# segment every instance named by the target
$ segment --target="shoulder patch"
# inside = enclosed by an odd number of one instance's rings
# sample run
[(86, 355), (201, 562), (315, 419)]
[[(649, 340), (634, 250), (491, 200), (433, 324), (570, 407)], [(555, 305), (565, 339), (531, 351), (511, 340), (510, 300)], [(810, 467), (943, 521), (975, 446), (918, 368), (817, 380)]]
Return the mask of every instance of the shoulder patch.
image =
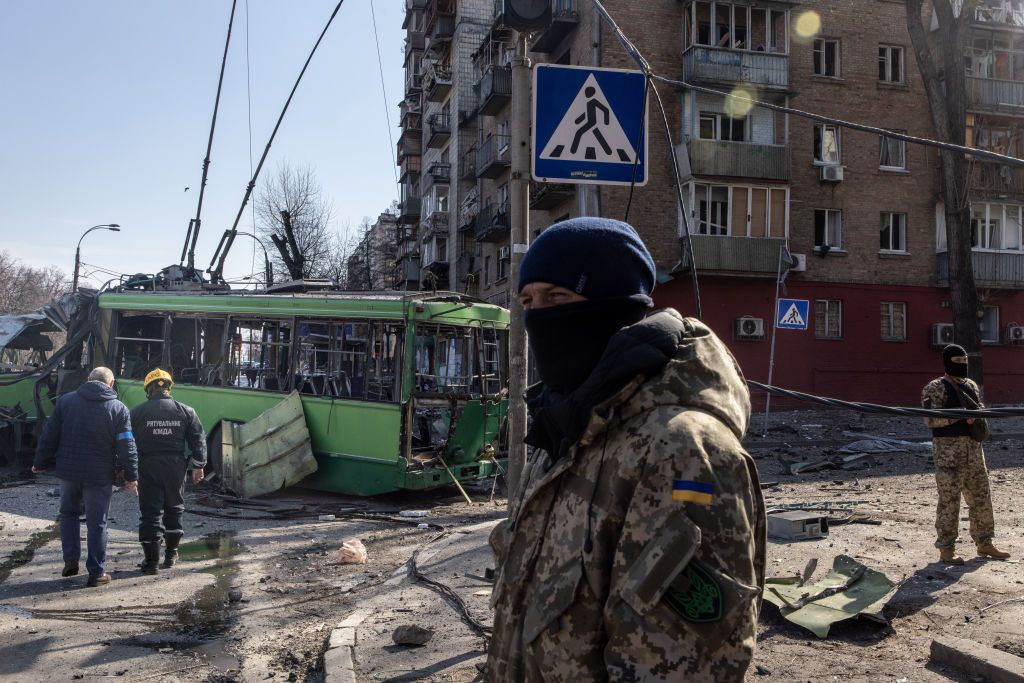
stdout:
[(663, 599), (668, 606), (682, 618), (695, 623), (708, 623), (720, 621), (724, 612), (724, 602), (721, 588), (713, 576), (697, 563), (691, 560), (681, 574), (689, 581), (689, 588), (682, 592), (671, 585)]
[(713, 484), (688, 480), (676, 480), (673, 483), (672, 498), (674, 501), (689, 502), (704, 505), (711, 505), (713, 501)]

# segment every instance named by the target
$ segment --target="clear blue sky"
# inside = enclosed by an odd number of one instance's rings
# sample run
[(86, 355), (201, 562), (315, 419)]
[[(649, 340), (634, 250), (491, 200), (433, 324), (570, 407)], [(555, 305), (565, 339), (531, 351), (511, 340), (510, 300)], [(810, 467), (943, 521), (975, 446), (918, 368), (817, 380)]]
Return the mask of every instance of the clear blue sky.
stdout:
[[(35, 265), (56, 264), (71, 273), (76, 242), (86, 227), (109, 222), (122, 224), (122, 232), (95, 231), (82, 243), (82, 260), (120, 272), (154, 272), (179, 260), (189, 219), (194, 216), (231, 1), (227, 0), (98, 0), (91, 2), (5, 1), (0, 7), (0, 249)], [(394, 149), (389, 142), (369, 0), (346, 0), (302, 81), (264, 167), (262, 180), (281, 163), (311, 164), (335, 210), (335, 229), (379, 213), (395, 198)], [(238, 0), (196, 256), (197, 266), (207, 267), (221, 234), (234, 220), (250, 175), (249, 131), (246, 83), (246, 3), (248, 7), (253, 163), (257, 163), (289, 90), (337, 0)], [(397, 140), (398, 102), (403, 94), (403, 4), (398, 0), (374, 0), (393, 139)], [(225, 270), (228, 277), (249, 274), (253, 240), (240, 237)], [(239, 229), (251, 230), (249, 212)]]

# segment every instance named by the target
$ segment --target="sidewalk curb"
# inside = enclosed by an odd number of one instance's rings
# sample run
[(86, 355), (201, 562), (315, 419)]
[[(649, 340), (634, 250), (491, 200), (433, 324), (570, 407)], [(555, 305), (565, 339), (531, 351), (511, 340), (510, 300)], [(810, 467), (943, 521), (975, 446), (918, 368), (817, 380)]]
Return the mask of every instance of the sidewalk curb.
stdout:
[(343, 620), (331, 633), (324, 656), (324, 674), (326, 683), (356, 683), (353, 656), (356, 639), (356, 629), (370, 614), (369, 610), (356, 610)]

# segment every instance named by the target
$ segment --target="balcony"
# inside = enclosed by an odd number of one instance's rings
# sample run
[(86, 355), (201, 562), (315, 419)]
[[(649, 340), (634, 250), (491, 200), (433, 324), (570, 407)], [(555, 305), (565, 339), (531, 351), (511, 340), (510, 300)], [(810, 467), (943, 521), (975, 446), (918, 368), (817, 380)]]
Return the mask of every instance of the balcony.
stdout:
[(743, 51), (712, 47), (692, 46), (683, 53), (684, 80), (696, 82), (718, 84), (748, 83), (764, 89), (788, 90), (788, 55), (775, 53)]
[(475, 256), (470, 252), (463, 252), (456, 258), (456, 278), (458, 282), (466, 283), (472, 275), (475, 262)]
[[(785, 248), (786, 240), (778, 238), (767, 238), (724, 236), (716, 236), (693, 234), (691, 238), (698, 272), (713, 272), (720, 275), (732, 275), (754, 277), (776, 277), (779, 265), (780, 250)], [(689, 271), (693, 263), (689, 250), (684, 247), (682, 265), (684, 271)]]
[(577, 0), (552, 0), (552, 9), (553, 21), (547, 28), (540, 31), (536, 37), (531, 47), (531, 51), (547, 53), (555, 49), (577, 26), (580, 20), (577, 4)]
[(511, 67), (491, 66), (487, 67), (477, 86), (479, 106), (479, 114), (489, 116), (499, 113), (510, 102), (512, 84)]
[(974, 10), (974, 23), (982, 24), (989, 28), (993, 25), (1005, 27), (1024, 28), (1024, 9), (1019, 1), (991, 0), (981, 0)]
[(423, 80), (423, 86), (426, 96), (427, 101), (432, 102), (441, 102), (447, 97), (451, 89), (452, 81), (452, 71), (450, 65), (435, 62), (429, 66), (424, 75)]
[[(403, 22), (402, 29), (409, 30), (412, 22), (412, 16), (416, 13), (422, 13), (426, 5), (426, 0), (405, 0), (405, 17)], [(414, 30), (422, 31), (422, 22), (420, 22), (418, 29), (414, 27)]]
[(454, 18), (456, 10), (456, 0), (427, 0), (425, 3), (425, 13), (424, 30), (428, 33), (433, 34), (436, 24), (441, 17), (448, 16)]
[(403, 184), (407, 184), (418, 188), (419, 177), (422, 169), (422, 158), (419, 156), (407, 156), (399, 163), (400, 173), (399, 183)]
[(407, 34), (404, 45), (404, 53), (407, 61), (408, 60), (412, 52), (424, 50), (425, 44), (425, 40), (424, 35), (420, 32), (411, 32)]
[(450, 116), (446, 113), (436, 113), (430, 115), (427, 120), (426, 135), (426, 148), (431, 149), (439, 149), (445, 145), (449, 140), (451, 136), (451, 131)]
[(403, 224), (408, 223), (413, 223), (417, 222), (420, 216), (422, 202), (420, 197), (407, 197), (399, 203), (399, 219)]
[(476, 146), (471, 146), (462, 156), (458, 171), (460, 180), (468, 180), (472, 181), (476, 179)]
[(1024, 82), (966, 76), (966, 89), (967, 109), (972, 110), (994, 112), (1019, 116), (1024, 115)]
[(970, 183), (971, 198), (999, 200), (1011, 199), (1015, 201), (1024, 201), (1024, 169), (1018, 168), (1012, 168), (995, 162), (975, 161), (972, 168)]
[(773, 145), (753, 143), (710, 140), (692, 138), (686, 143), (692, 174), (703, 176), (719, 176), (788, 181), (790, 177), (790, 157), (788, 145)]
[(474, 228), (474, 237), (479, 242), (497, 242), (508, 239), (510, 235), (510, 220), (508, 203), (496, 206), (487, 204), (477, 215)]
[(407, 290), (412, 289), (415, 284), (419, 282), (421, 269), (418, 254), (413, 253), (404, 255), (397, 260), (393, 278), (393, 287), (402, 290)]
[[(417, 233), (415, 225), (398, 225), (396, 232), (396, 245), (400, 245), (406, 242), (415, 240)], [(408, 250), (404, 250), (404, 253), (396, 250), (396, 260), (403, 258), (408, 254)]]
[(415, 129), (403, 129), (396, 146), (397, 152), (397, 163), (402, 164), (403, 160), (409, 157), (418, 157), (421, 155), (422, 141), (422, 131)]
[[(990, 288), (1020, 290), (1024, 290), (1024, 254), (1009, 252), (972, 251), (972, 262), (976, 286), (982, 288)], [(949, 280), (948, 253), (942, 252), (936, 254), (936, 270), (938, 285), (944, 287), (948, 286)]]
[(449, 220), (449, 215), (446, 210), (442, 211), (438, 210), (428, 215), (423, 221), (423, 228), (420, 233), (423, 237), (428, 239), (436, 235), (444, 237), (448, 236)]
[(576, 197), (575, 186), (570, 184), (540, 183), (531, 184), (530, 205), (531, 210), (550, 210)]
[(434, 162), (428, 169), (428, 173), (435, 183), (446, 184), (450, 182), (450, 163)]
[(421, 92), (422, 86), (422, 74), (416, 73), (407, 73), (406, 80), (406, 86), (405, 91), (407, 96), (411, 96)]
[(500, 176), (510, 168), (509, 135), (491, 135), (483, 142), (477, 152), (476, 172), (478, 177), (493, 179)]
[(430, 30), (431, 46), (449, 41), (453, 38), (455, 27), (455, 15), (439, 15), (434, 23), (431, 32)]

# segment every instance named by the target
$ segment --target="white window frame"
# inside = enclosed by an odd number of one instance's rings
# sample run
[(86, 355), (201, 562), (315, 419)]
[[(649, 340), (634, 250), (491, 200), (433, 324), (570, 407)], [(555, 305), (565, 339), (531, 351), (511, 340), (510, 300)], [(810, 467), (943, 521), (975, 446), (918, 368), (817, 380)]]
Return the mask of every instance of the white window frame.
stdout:
[[(823, 340), (841, 340), (843, 337), (843, 326), (842, 303), (842, 299), (816, 299), (814, 311), (815, 321), (815, 338)], [(824, 316), (825, 324), (824, 334), (819, 334), (817, 323), (818, 318), (821, 314), (819, 311), (819, 304), (824, 304)], [(837, 328), (834, 332), (829, 329), (829, 323), (830, 313), (832, 308), (838, 309), (837, 322)]]
[[(906, 145), (905, 141), (885, 136), (879, 136), (880, 145), (879, 158), (879, 167), (882, 170), (899, 171), (906, 171)], [(893, 163), (893, 154), (894, 150), (898, 150), (901, 163), (897, 165)], [(904, 132), (902, 131), (892, 131), (895, 132)], [(889, 159), (887, 159), (887, 150)]]
[[(750, 142), (750, 117), (743, 117), (738, 119), (731, 117), (727, 114), (719, 112), (709, 112), (703, 111), (698, 113), (698, 129), (697, 131), (699, 139), (720, 141), (739, 142)], [(735, 122), (738, 122), (742, 128), (742, 140), (735, 140), (723, 137), (723, 132), (728, 128), (731, 136), (732, 127)], [(710, 119), (712, 124), (713, 129), (711, 138), (707, 138), (702, 135), (703, 124), (706, 119)]]
[[(826, 245), (832, 250), (842, 251), (843, 247), (843, 217), (841, 209), (825, 208), (815, 209), (815, 225), (814, 227), (815, 251), (821, 251)], [(824, 244), (817, 244), (817, 220), (819, 212), (823, 212), (825, 215)], [(834, 245), (829, 239), (830, 232), (837, 238)]]
[[(842, 78), (841, 49), (841, 42), (839, 39), (825, 38), (818, 38), (813, 41), (812, 48), (812, 64), (813, 74), (820, 77), (838, 79)], [(835, 52), (834, 64), (835, 70), (834, 74), (826, 73), (827, 69), (827, 54), (829, 46), (834, 46)], [(819, 54), (820, 56), (820, 65), (821, 71), (819, 71)]]
[[(717, 47), (712, 40), (718, 12), (727, 12), (729, 19), (729, 44), (723, 47), (731, 50), (788, 54), (789, 50), (789, 11), (723, 2), (708, 1), (709, 33), (707, 44), (698, 42), (699, 32), (697, 13), (698, 2), (695, 0), (686, 6), (683, 18), (685, 47)], [(735, 16), (737, 11), (745, 12), (747, 17), (747, 45), (737, 46)], [(754, 17), (761, 12), (765, 28), (765, 44), (753, 45), (754, 39), (753, 33)], [(781, 26), (782, 30), (781, 45), (773, 44), (774, 35), (772, 21), (774, 14), (783, 14)]]
[[(898, 212), (881, 212), (880, 219), (880, 246), (879, 251), (882, 253), (893, 253), (904, 254), (908, 252), (907, 247), (907, 214)], [(881, 245), (881, 232), (885, 227), (889, 227), (889, 246)], [(899, 240), (894, 239), (896, 232), (894, 222), (899, 219)]]
[[(753, 190), (764, 190), (766, 198), (765, 203), (765, 231), (767, 235), (772, 235), (773, 196), (779, 191), (785, 191), (785, 201), (782, 236), (771, 239), (788, 239), (790, 219), (790, 187), (750, 185), (717, 185), (710, 183), (689, 183), (684, 190), (684, 199), (688, 201), (686, 207), (691, 233), (697, 235), (707, 234), (700, 232), (699, 205), (701, 194), (707, 202), (711, 187), (728, 187), (727, 230), (723, 235), (747, 237), (753, 237), (752, 215), (750, 209), (753, 204)], [(747, 213), (744, 225), (735, 225), (732, 221), (732, 207), (737, 193), (746, 194)], [(678, 219), (680, 236), (684, 236), (681, 211)]]
[[(815, 124), (814, 132), (821, 139), (820, 150), (811, 149), (814, 156), (814, 164), (819, 165), (842, 165), (842, 160), (841, 127), (831, 124)], [(830, 159), (825, 159), (826, 142), (826, 136), (830, 131), (834, 140), (835, 152), (834, 160)]]
[[(879, 53), (878, 58), (879, 65), (884, 67), (885, 77), (879, 78), (879, 82), (888, 84), (901, 85), (905, 83), (905, 56), (906, 52), (904, 46), (881, 44), (878, 48)], [(892, 68), (893, 54), (899, 54), (899, 65), (897, 80), (892, 80)]]
[[(881, 341), (896, 341), (903, 342), (907, 341), (907, 309), (906, 302), (887, 302), (883, 301), (880, 305), (881, 325)], [(897, 316), (894, 314), (899, 310), (900, 325), (901, 329), (896, 329), (895, 323)], [(888, 328), (889, 334), (886, 334), (886, 321), (888, 321)]]

